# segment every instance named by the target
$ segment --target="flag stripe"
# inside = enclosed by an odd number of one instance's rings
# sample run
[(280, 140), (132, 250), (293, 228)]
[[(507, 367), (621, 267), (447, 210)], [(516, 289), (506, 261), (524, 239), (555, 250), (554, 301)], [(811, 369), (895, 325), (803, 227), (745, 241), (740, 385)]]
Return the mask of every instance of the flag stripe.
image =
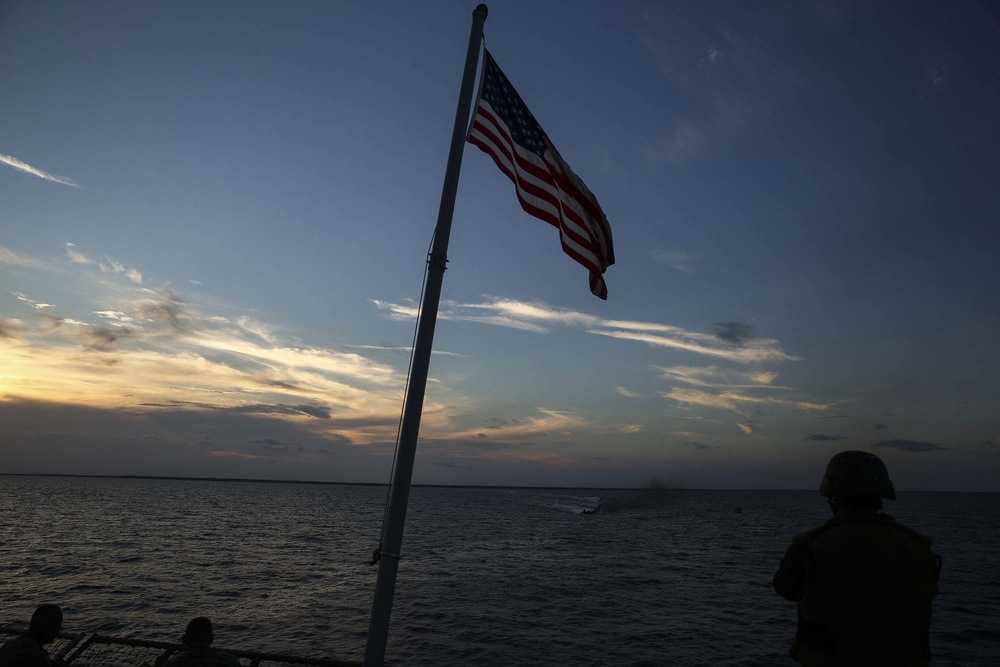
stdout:
[(483, 132), (489, 141), (478, 141), (477, 130), (487, 130), (476, 122), (474, 126), (470, 141), (488, 153), (515, 184), (518, 197), (525, 211), (560, 228), (563, 247), (574, 259), (592, 271), (601, 272), (601, 261), (595, 251), (598, 245), (594, 242), (593, 235), (587, 227), (578, 201), (558, 187), (551, 172), (538, 173), (537, 165), (531, 157), (537, 158), (534, 154), (523, 150), (509, 139), (509, 133), (500, 122), (493, 124), (498, 136), (490, 137)]
[(588, 218), (600, 224), (600, 230), (593, 235), (601, 245), (605, 254), (607, 250), (602, 241), (610, 238), (610, 231), (603, 213), (592, 194), (577, 177), (575, 183), (564, 175), (564, 170), (560, 170), (556, 179), (559, 187), (562, 191), (564, 200), (568, 199), (572, 208), (579, 216), (576, 221), (580, 224), (587, 224), (583, 221)]
[[(534, 202), (537, 208), (541, 208), (551, 215), (546, 221), (556, 226), (560, 226), (560, 204), (572, 207), (572, 215), (568, 216), (576, 228), (583, 227), (583, 212), (578, 210), (579, 203), (561, 189), (551, 167), (532, 153), (519, 148), (511, 139), (508, 131), (494, 120), (490, 144), (505, 156), (507, 167), (502, 169), (521, 191), (534, 196), (549, 205), (543, 207)], [(515, 162), (520, 178), (511, 175), (511, 165)], [(588, 231), (581, 229), (574, 234), (582, 241), (581, 235), (589, 235)], [(472, 141), (492, 155), (494, 153), (481, 143)], [(488, 128), (480, 128), (477, 122), (473, 130), (480, 129), (489, 132)], [(516, 160), (510, 160), (511, 151), (516, 156)], [(545, 164), (544, 172), (540, 164)], [(484, 115), (490, 113), (484, 109)], [(565, 183), (565, 179), (558, 178)]]
[[(491, 155), (498, 166), (515, 184), (518, 197), (523, 209), (530, 214), (560, 228), (562, 245), (565, 251), (590, 270), (600, 272), (600, 265), (593, 236), (582, 221), (582, 214), (579, 210), (579, 203), (563, 194), (555, 187), (539, 179), (544, 185), (535, 185), (530, 172), (524, 166), (533, 163), (522, 157), (515, 146), (508, 141), (502, 143), (492, 140), (484, 141), (477, 132), (480, 128), (476, 124), (469, 141)], [(559, 201), (553, 193), (562, 195), (562, 209)], [(510, 159), (511, 150), (519, 157), (515, 160)], [(523, 176), (519, 178), (511, 174), (515, 171)]]
[(589, 270), (591, 291), (602, 299), (607, 299), (607, 290), (602, 275), (614, 261), (613, 243), (609, 224), (596, 198), (563, 159), (488, 52), (484, 50), (484, 72), (481, 90), (468, 140), (493, 158), (496, 165), (515, 185), (515, 192), (523, 210), (532, 215), (559, 228), (561, 245), (565, 253)]
[(479, 140), (474, 131), (469, 141), (492, 156), (498, 166), (516, 186), (516, 192), (524, 210), (530, 214), (540, 218), (557, 227), (559, 226), (559, 211), (557, 202), (545, 189), (534, 186), (527, 178), (521, 179), (516, 174), (517, 169), (514, 165), (514, 160), (510, 155), (513, 149), (488, 141)]
[(579, 201), (558, 187), (551, 171), (538, 174), (536, 163), (529, 157), (536, 157), (528, 151), (521, 149), (509, 139), (509, 133), (500, 122), (492, 124), (496, 135), (484, 126), (476, 120), (469, 141), (491, 155), (499, 167), (515, 184), (518, 197), (525, 211), (560, 228), (562, 245), (565, 251), (591, 271), (601, 273), (600, 245), (584, 221), (585, 214), (581, 209)]
[[(523, 150), (519, 152), (504, 125), (491, 114), (487, 103), (482, 111), (485, 122), (476, 119), (470, 141), (492, 156), (500, 167), (516, 185), (523, 185), (527, 191), (549, 202), (553, 215), (558, 216), (558, 203), (554, 179), (547, 166), (533, 162), (531, 156), (538, 160), (534, 154)], [(524, 183), (520, 183), (515, 171), (521, 171), (525, 174)], [(477, 130), (482, 133), (483, 144), (472, 140), (477, 135)], [(558, 227), (558, 219), (550, 221)], [(532, 186), (536, 181), (542, 184), (537, 187)], [(516, 160), (520, 169), (515, 169), (514, 164)], [(501, 166), (501, 155), (505, 166)]]
[[(606, 255), (602, 235), (595, 237), (586, 224), (587, 215), (594, 217), (595, 209), (591, 200), (586, 198), (562, 173), (547, 165), (544, 172), (538, 168), (539, 160), (534, 154), (517, 146), (491, 113), (486, 109), (487, 103), (482, 111), (483, 118), (492, 120), (491, 127), (476, 123), (469, 141), (493, 156), (498, 166), (515, 184), (523, 207), (526, 211), (562, 229), (563, 234), (576, 249), (571, 253), (577, 261), (584, 264), (591, 270), (600, 270), (598, 256)], [(516, 165), (543, 184), (536, 188), (528, 177), (519, 179), (512, 175), (511, 150), (517, 156)], [(600, 214), (599, 206), (595, 211)]]

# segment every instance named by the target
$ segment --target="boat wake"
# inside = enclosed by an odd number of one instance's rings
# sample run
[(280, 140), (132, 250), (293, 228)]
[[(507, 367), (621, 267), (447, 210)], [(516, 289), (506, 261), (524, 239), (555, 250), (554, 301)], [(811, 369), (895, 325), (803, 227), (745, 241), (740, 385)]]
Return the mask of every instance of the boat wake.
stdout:
[(556, 510), (576, 514), (592, 514), (598, 511), (602, 504), (603, 498), (600, 496), (585, 496), (565, 494), (554, 494), (548, 498), (547, 506)]

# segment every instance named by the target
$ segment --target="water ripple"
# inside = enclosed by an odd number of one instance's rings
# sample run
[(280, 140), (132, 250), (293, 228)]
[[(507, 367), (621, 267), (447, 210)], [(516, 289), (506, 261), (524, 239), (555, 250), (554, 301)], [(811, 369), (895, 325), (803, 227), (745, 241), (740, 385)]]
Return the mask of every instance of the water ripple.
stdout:
[[(769, 579), (791, 535), (824, 521), (827, 510), (811, 492), (681, 492), (638, 494), (559, 491), (415, 488), (412, 495), (390, 633), (389, 660), (414, 667), (448, 664), (531, 664), (743, 667), (788, 664), (787, 647), (794, 630), (795, 607), (773, 594)], [(189, 617), (203, 613), (214, 618), (218, 645), (352, 660), (362, 656), (376, 571), (366, 560), (376, 542), (385, 494), (384, 488), (181, 481), (0, 477), (0, 519), (6, 529), (0, 547), (0, 622), (23, 621), (39, 600), (59, 601), (66, 611), (66, 628), (176, 641)], [(934, 536), (945, 562), (932, 636), (936, 667), (995, 665), (1000, 646), (994, 627), (1000, 608), (995, 560), (1000, 532), (1000, 496), (987, 494), (910, 494), (889, 509), (898, 519)]]

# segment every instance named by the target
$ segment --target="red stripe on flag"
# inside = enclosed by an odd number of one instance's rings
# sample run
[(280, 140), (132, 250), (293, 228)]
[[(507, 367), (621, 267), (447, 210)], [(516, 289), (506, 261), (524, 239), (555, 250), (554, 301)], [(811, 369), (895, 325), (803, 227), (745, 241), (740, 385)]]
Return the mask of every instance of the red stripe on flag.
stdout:
[(496, 112), (481, 90), (468, 140), (492, 157), (498, 168), (514, 183), (516, 195), (523, 211), (560, 229), (560, 245), (566, 254), (589, 270), (591, 291), (602, 299), (607, 299), (607, 288), (601, 274), (614, 262), (613, 243), (609, 224), (596, 198), (563, 159), (503, 75), (493, 73), (493, 59), (487, 52), (484, 57), (490, 62), (483, 88), (502, 91), (500, 97), (494, 92), (491, 98), (518, 123), (517, 129), (527, 144), (523, 146), (514, 140), (508, 120)]

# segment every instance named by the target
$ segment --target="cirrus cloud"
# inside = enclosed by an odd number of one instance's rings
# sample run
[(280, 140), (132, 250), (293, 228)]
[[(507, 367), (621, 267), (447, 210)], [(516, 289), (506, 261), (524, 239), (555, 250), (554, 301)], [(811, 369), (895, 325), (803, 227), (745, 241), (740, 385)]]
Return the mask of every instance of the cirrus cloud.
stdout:
[(48, 173), (40, 169), (34, 167), (12, 156), (0, 154), (0, 163), (6, 164), (21, 172), (35, 176), (44, 180), (81, 189), (81, 187), (71, 179)]
[(923, 453), (933, 451), (947, 451), (952, 447), (940, 444), (921, 441), (902, 439), (894, 439), (892, 440), (886, 440), (875, 443), (874, 447), (892, 448), (913, 453)]

